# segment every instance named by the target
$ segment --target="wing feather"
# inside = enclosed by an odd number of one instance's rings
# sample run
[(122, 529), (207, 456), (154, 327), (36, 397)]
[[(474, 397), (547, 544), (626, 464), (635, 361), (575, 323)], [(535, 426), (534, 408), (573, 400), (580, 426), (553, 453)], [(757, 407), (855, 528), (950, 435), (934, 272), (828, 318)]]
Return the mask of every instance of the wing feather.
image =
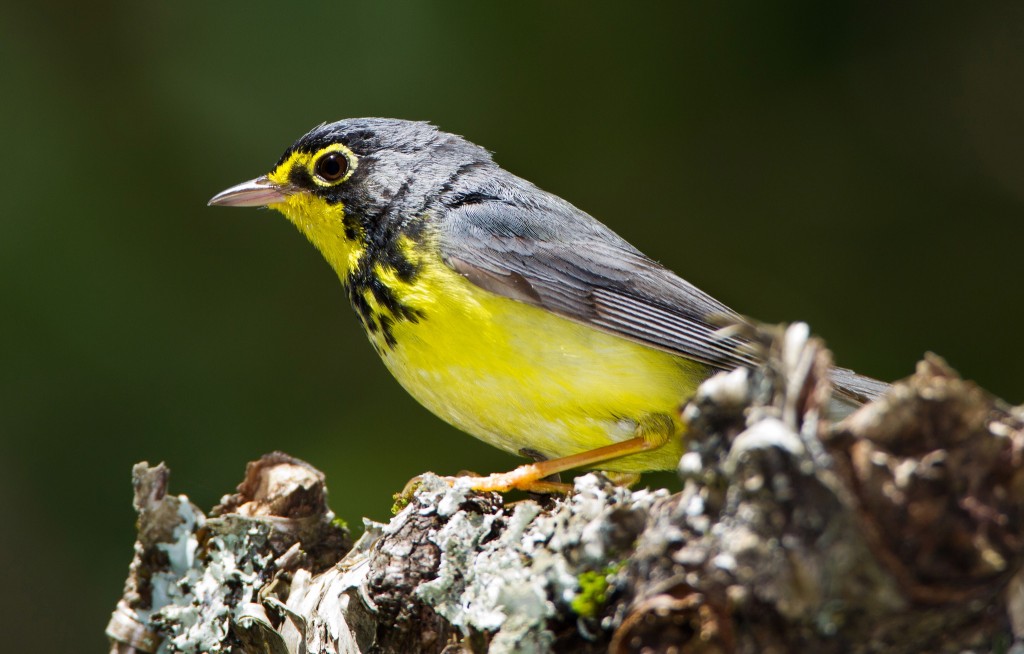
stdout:
[[(715, 338), (718, 327), (711, 321), (714, 314), (735, 315), (731, 310), (650, 259), (599, 223), (579, 220), (577, 209), (542, 212), (540, 208), (526, 209), (500, 202), (479, 202), (451, 209), (442, 228), (441, 248), (444, 260), (454, 269), (485, 290), (550, 310), (570, 319), (590, 324), (605, 331), (722, 369), (752, 363), (752, 359), (740, 352), (740, 341)], [(548, 224), (562, 225), (555, 239)]]
[[(732, 310), (635, 249), (604, 225), (555, 196), (530, 194), (531, 202), (525, 206), (509, 200), (492, 199), (448, 207), (439, 236), (444, 262), (475, 284), (491, 292), (552, 311), (557, 314), (625, 338), (724, 370), (756, 363), (740, 339), (718, 337), (715, 316), (737, 316)], [(833, 374), (839, 395), (849, 401), (862, 402), (883, 393), (887, 385), (838, 367)]]

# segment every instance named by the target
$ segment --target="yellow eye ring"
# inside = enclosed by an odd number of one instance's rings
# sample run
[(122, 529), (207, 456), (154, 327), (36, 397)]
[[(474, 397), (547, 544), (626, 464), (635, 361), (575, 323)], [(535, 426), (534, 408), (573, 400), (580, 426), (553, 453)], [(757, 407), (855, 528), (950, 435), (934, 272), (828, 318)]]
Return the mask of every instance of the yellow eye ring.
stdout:
[(342, 145), (335, 145), (318, 152), (311, 167), (311, 171), (314, 181), (321, 186), (335, 186), (347, 180), (355, 169), (355, 155)]

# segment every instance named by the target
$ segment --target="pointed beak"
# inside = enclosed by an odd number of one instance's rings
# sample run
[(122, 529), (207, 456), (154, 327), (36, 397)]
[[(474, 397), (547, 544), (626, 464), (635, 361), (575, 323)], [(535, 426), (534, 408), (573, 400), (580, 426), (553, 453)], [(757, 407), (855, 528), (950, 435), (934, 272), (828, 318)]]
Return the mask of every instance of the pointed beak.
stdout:
[(217, 194), (209, 200), (208, 205), (244, 207), (262, 206), (282, 202), (293, 192), (289, 188), (283, 187), (271, 182), (265, 175), (236, 185)]

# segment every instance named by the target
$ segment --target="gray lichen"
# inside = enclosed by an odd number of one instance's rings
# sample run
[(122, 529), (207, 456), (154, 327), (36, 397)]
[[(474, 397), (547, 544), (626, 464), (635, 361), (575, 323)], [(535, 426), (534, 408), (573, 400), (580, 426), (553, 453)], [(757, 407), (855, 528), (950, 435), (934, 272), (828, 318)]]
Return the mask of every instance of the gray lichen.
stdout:
[(183, 495), (167, 495), (169, 472), (164, 465), (137, 464), (133, 471), (136, 507), (139, 513), (139, 535), (124, 594), (106, 629), (112, 641), (112, 652), (232, 652), (250, 637), (255, 624), (271, 622), (264, 607), (273, 603), (276, 583), (299, 568), (319, 572), (339, 559), (349, 547), (346, 532), (333, 523), (334, 515), (326, 508), (322, 474), (304, 463), (277, 452), (251, 464), (237, 495), (227, 496), (208, 518)]
[[(420, 585), (415, 594), (468, 636), (471, 630), (491, 633), (490, 651), (496, 654), (549, 652), (555, 639), (548, 625), (554, 616), (571, 612), (571, 604), (581, 591), (579, 580), (581, 574), (603, 569), (627, 552), (654, 504), (669, 497), (667, 491), (629, 491), (591, 474), (577, 478), (574, 492), (568, 498), (556, 500), (547, 512), (537, 502), (526, 500), (513, 505), (510, 515), (498, 514), (481, 515), (470, 511), (455, 511), (443, 527), (430, 535), (443, 554), (436, 579)], [(430, 477), (407, 511), (429, 511), (458, 505), (466, 492), (457, 487), (451, 489), (437, 477)], [(492, 536), (496, 527), (500, 527), (497, 537)]]
[(212, 532), (204, 548), (203, 561), (196, 560), (196, 524), (185, 520), (176, 530), (177, 541), (160, 548), (170, 553), (171, 566), (152, 577), (155, 609), (148, 619), (166, 638), (157, 653), (171, 652), (207, 651), (212, 653), (231, 651), (225, 643), (231, 624), (238, 621), (247, 605), (256, 601), (258, 592), (268, 579), (268, 566), (272, 557), (265, 552), (269, 528), (261, 522), (237, 517), (229, 519), (205, 521), (205, 527)]

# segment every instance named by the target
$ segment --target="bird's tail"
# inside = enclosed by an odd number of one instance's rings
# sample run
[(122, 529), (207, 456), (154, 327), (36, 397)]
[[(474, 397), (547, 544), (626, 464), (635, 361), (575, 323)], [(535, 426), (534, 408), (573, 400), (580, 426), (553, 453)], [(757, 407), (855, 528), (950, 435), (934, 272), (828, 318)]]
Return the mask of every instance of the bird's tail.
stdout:
[(865, 404), (881, 397), (890, 389), (890, 384), (857, 373), (846, 368), (834, 367), (831, 372), (834, 392), (831, 410), (833, 419), (840, 419)]

